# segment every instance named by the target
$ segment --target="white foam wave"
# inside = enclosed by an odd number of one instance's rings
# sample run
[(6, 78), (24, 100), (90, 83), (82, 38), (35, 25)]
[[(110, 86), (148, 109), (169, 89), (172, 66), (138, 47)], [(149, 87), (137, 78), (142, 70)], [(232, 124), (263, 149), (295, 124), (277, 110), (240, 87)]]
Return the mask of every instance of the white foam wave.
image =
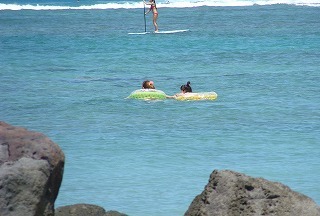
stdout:
[[(38, 5), (40, 4), (34, 5), (28, 4), (24, 5), (14, 4), (1, 4), (0, 2), (0, 10), (82, 10), (103, 9), (117, 9), (124, 8), (128, 9), (135, 8), (139, 8), (138, 5), (130, 3), (125, 3), (121, 4), (117, 3), (97, 4), (91, 5), (69, 6), (62, 6), (42, 5)], [(140, 8), (144, 6), (140, 3)]]
[[(183, 8), (198, 7), (207, 6), (211, 7), (226, 6), (244, 6), (263, 5), (267, 5), (284, 4), (302, 6), (307, 6), (320, 7), (320, 0), (202, 0), (196, 1), (180, 0), (172, 0), (160, 2), (160, 0), (158, 0), (157, 6), (165, 8)], [(90, 5), (68, 6), (41, 5), (39, 4), (34, 5), (28, 4), (23, 5), (19, 4), (6, 4), (0, 3), (0, 10), (92, 10), (120, 9), (130, 9), (143, 8), (143, 2), (127, 2), (119, 3), (113, 2), (115, 3), (96, 4)]]

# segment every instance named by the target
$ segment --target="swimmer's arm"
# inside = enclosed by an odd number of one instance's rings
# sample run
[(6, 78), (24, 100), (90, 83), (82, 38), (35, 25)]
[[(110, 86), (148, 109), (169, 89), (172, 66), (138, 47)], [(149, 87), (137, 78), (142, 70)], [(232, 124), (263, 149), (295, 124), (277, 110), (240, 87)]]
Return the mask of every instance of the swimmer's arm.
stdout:
[(166, 98), (173, 99), (176, 97), (174, 96), (172, 96), (166, 95)]
[(166, 98), (174, 99), (178, 97), (178, 96), (182, 94), (180, 93), (178, 93), (172, 96), (166, 95)]

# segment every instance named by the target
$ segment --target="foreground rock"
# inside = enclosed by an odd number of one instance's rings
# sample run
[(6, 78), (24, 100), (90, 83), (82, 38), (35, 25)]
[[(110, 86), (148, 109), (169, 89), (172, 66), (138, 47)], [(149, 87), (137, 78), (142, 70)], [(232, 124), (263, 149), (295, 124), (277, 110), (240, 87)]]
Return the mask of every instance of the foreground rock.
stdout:
[(0, 121), (0, 215), (3, 216), (54, 216), (54, 203), (57, 197), (62, 180), (64, 164), (64, 155), (59, 146), (54, 143), (41, 133), (32, 132), (22, 128), (12, 126)]
[(116, 211), (110, 211), (106, 212), (103, 208), (95, 205), (85, 204), (77, 204), (73, 205), (65, 206), (57, 208), (55, 212), (55, 216), (127, 216), (127, 215), (120, 213)]
[(194, 199), (185, 215), (186, 216), (233, 216), (237, 215), (246, 216), (253, 215), (280, 216), (320, 216), (320, 208), (313, 200), (299, 193), (293, 191), (285, 185), (275, 182), (271, 182), (261, 178), (254, 178), (238, 173), (231, 171), (214, 171), (211, 175), (208, 183), (203, 192)]

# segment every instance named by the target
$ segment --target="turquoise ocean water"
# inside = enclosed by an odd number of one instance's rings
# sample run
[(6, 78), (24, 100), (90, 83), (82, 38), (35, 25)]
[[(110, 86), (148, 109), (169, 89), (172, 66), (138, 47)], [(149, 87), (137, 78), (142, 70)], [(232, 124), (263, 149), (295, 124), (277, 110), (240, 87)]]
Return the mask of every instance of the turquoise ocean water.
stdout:
[[(8, 123), (44, 133), (61, 147), (66, 156), (66, 165), (62, 183), (55, 207), (78, 203), (89, 203), (99, 205), (108, 210), (116, 210), (134, 216), (182, 216), (194, 197), (202, 191), (214, 169), (230, 169), (252, 176), (280, 182), (310, 197), (320, 204), (320, 135), (320, 1), (172, 1), (158, 1), (159, 17), (158, 22), (160, 30), (189, 29), (187, 33), (134, 35), (127, 33), (144, 31), (143, 3), (136, 1), (26, 1), (0, 1), (0, 119)], [(174, 100), (156, 101), (140, 101), (125, 99), (132, 91), (139, 89), (144, 79), (154, 80), (156, 88), (172, 95), (179, 91), (180, 86), (190, 80), (194, 92), (216, 91), (219, 96), (216, 101), (179, 102)], [(153, 31), (151, 16), (147, 16), (146, 30)]]

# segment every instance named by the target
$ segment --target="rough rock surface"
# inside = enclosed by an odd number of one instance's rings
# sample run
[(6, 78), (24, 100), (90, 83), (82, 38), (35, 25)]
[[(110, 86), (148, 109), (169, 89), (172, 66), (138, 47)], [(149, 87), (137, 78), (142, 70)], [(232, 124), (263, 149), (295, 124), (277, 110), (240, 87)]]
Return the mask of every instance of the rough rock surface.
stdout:
[(271, 182), (261, 178), (253, 178), (240, 173), (226, 170), (222, 171), (214, 171), (211, 175), (208, 183), (203, 192), (194, 199), (184, 216), (237, 216), (261, 215), (270, 216), (320, 216), (320, 208), (313, 200), (302, 194), (293, 191), (288, 187), (280, 183), (275, 182)]
[(54, 143), (43, 134), (29, 131), (23, 128), (12, 126), (0, 121), (0, 216), (50, 216), (54, 215), (54, 203), (57, 197), (62, 180), (64, 164), (64, 155), (58, 145)]
[(127, 216), (127, 215), (120, 213), (116, 211), (110, 211), (106, 212), (103, 208), (95, 205), (87, 204), (77, 204), (73, 205), (65, 206), (57, 208), (55, 212), (55, 216)]

